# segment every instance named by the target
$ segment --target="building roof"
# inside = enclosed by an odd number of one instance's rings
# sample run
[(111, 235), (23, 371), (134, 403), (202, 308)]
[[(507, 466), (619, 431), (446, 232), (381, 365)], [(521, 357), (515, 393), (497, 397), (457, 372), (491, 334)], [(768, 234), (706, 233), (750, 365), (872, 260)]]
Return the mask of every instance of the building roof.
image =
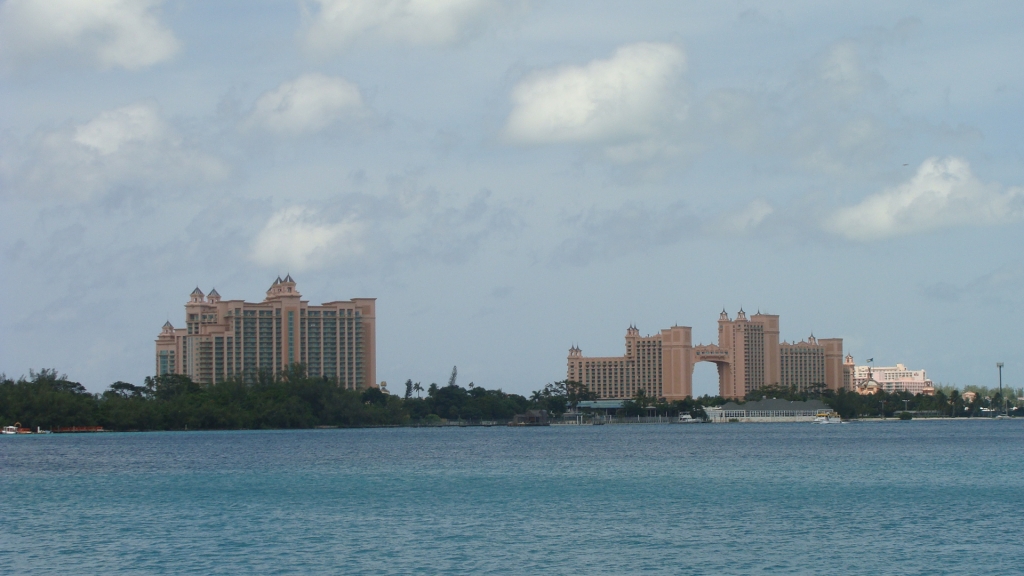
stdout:
[(213, 288), (209, 294), (210, 297), (214, 297), (219, 298), (220, 296), (216, 289), (217, 288)]
[(578, 408), (603, 409), (617, 409), (623, 407), (624, 400), (599, 400), (595, 401), (582, 401), (577, 404)]
[(795, 401), (789, 401), (781, 399), (764, 399), (757, 401), (752, 401), (741, 404), (734, 402), (729, 402), (719, 408), (723, 410), (745, 410), (749, 411), (758, 410), (775, 411), (798, 410), (804, 411), (823, 410), (828, 410), (828, 408), (821, 400)]
[(198, 286), (193, 290), (194, 291), (190, 294), (194, 296), (196, 295), (201, 296), (205, 295), (203, 293)]

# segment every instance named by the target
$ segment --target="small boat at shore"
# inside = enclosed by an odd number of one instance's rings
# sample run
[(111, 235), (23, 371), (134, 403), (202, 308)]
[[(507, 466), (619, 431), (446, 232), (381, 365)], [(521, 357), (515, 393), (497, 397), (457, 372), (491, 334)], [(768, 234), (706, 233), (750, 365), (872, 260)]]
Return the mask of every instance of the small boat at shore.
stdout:
[(0, 434), (6, 435), (25, 434), (31, 434), (34, 432), (29, 428), (22, 428), (20, 422), (16, 422), (14, 426), (5, 426), (0, 430)]
[(817, 424), (839, 424), (843, 423), (840, 417), (833, 413), (823, 412), (819, 412), (814, 418), (813, 422)]
[(701, 420), (694, 418), (688, 413), (681, 413), (678, 417), (677, 423), (684, 424), (694, 424), (701, 423)]

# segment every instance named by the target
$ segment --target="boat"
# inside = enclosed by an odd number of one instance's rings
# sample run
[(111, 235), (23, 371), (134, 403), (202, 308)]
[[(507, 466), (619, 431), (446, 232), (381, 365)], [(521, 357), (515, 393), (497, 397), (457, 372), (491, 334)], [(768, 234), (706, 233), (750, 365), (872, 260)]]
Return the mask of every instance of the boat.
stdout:
[(4, 426), (0, 432), (5, 435), (10, 434), (10, 435), (19, 434), (33, 434), (32, 430), (29, 428), (22, 428), (20, 422), (16, 422), (14, 426)]
[(828, 412), (819, 412), (814, 418), (813, 422), (817, 424), (839, 424), (843, 423), (840, 417), (834, 413)]
[(701, 420), (694, 418), (688, 413), (681, 413), (678, 418), (677, 423), (686, 424), (701, 423)]

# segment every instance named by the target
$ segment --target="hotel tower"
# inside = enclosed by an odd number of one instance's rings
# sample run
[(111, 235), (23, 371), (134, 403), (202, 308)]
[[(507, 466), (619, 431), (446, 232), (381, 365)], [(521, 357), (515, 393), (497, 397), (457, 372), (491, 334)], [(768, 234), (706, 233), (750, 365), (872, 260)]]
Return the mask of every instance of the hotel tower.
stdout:
[(766, 385), (777, 385), (805, 390), (819, 385), (835, 391), (844, 386), (843, 339), (817, 339), (812, 335), (808, 340), (795, 343), (779, 342), (779, 316), (758, 313), (748, 317), (741, 308), (734, 320), (723, 310), (718, 321), (718, 344), (692, 345), (691, 327), (674, 326), (653, 335), (641, 336), (637, 328), (631, 325), (626, 331), (624, 356), (611, 357), (584, 357), (580, 348), (572, 346), (567, 359), (567, 380), (582, 382), (601, 399), (628, 399), (641, 389), (649, 396), (674, 400), (692, 396), (692, 380), (694, 365), (698, 362), (711, 362), (717, 365), (719, 377), (719, 394), (726, 398), (742, 398), (749, 392)]
[(206, 295), (197, 287), (185, 305), (186, 328), (174, 328), (168, 320), (156, 341), (156, 374), (183, 374), (200, 383), (214, 383), (233, 378), (250, 377), (261, 372), (278, 374), (294, 363), (303, 364), (309, 376), (327, 378), (348, 389), (366, 388), (375, 384), (375, 298), (363, 298), (329, 302), (314, 307), (302, 298), (289, 274), (282, 280), (279, 276), (269, 289), (263, 302), (252, 303), (241, 300), (222, 300), (215, 288)]

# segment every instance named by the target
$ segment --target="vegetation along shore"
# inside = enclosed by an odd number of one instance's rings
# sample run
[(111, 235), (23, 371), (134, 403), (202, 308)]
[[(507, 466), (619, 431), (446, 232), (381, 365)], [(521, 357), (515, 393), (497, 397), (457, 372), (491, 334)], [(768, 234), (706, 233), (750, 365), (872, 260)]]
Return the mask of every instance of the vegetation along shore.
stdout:
[[(346, 427), (428, 425), (451, 421), (504, 423), (529, 410), (547, 410), (554, 418), (574, 410), (579, 402), (594, 399), (592, 392), (570, 380), (548, 384), (528, 397), (475, 385), (458, 386), (454, 369), (447, 385), (406, 382), (404, 395), (387, 394), (376, 388), (349, 391), (328, 380), (308, 376), (299, 364), (278, 375), (262, 374), (247, 380), (232, 380), (202, 386), (179, 374), (147, 378), (141, 386), (117, 381), (100, 394), (89, 393), (83, 386), (52, 370), (42, 370), (16, 380), (0, 375), (0, 423), (18, 423), (33, 430), (99, 426), (113, 431), (313, 428), (319, 426)], [(749, 394), (747, 401), (768, 397), (795, 400), (818, 398), (846, 419), (862, 417), (898, 417), (903, 411), (920, 416), (979, 417), (1004, 404), (1001, 397), (972, 394), (968, 403), (957, 390), (939, 391), (933, 396), (881, 393), (865, 396), (844, 391), (799, 391), (769, 386)], [(640, 393), (623, 404), (619, 416), (677, 416), (682, 412), (701, 418), (705, 407), (724, 405), (725, 399), (707, 396), (669, 403)]]

